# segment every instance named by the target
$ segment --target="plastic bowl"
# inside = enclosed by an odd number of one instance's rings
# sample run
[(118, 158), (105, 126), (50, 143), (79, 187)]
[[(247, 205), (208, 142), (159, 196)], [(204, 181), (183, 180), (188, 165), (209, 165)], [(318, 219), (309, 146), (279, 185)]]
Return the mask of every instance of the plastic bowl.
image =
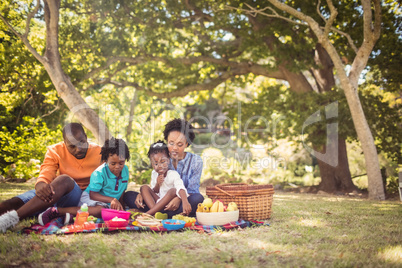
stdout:
[(108, 221), (109, 221), (116, 217), (123, 219), (128, 220), (131, 214), (130, 212), (126, 211), (122, 211), (111, 209), (107, 209), (103, 208), (101, 212), (102, 218), (105, 222)]
[(163, 227), (167, 229), (168, 230), (177, 230), (183, 228), (185, 224), (185, 221), (180, 220), (168, 219), (169, 220), (164, 220), (162, 221)]
[(125, 227), (127, 226), (129, 221), (128, 220), (122, 221), (116, 221), (108, 220), (110, 221), (106, 221), (105, 223), (107, 227)]
[(217, 212), (196, 212), (196, 216), (197, 220), (198, 223), (204, 225), (223, 225), (231, 222), (236, 221), (239, 219), (239, 211), (237, 210), (238, 211)]

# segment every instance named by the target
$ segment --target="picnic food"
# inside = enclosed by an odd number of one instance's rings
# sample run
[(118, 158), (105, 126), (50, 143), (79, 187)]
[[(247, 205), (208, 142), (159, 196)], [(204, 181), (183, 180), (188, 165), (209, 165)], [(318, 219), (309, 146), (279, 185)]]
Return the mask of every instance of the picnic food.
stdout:
[(196, 218), (194, 217), (190, 217), (182, 215), (178, 214), (180, 215), (175, 215), (171, 218), (173, 219), (185, 221), (186, 225), (188, 223), (192, 223), (192, 224), (196, 222)]
[(230, 202), (227, 207), (226, 210), (227, 211), (234, 211), (238, 210), (237, 204), (234, 202)]
[(202, 206), (203, 205), (209, 208), (212, 207), (213, 203), (212, 199), (211, 198), (207, 198), (202, 202)]
[(88, 222), (92, 221), (93, 222), (97, 221), (97, 217), (91, 215), (89, 216), (88, 216), (87, 220)]
[(234, 211), (238, 210), (237, 204), (234, 202), (230, 202), (227, 207), (223, 204), (223, 202), (219, 200), (215, 200), (210, 208), (203, 203), (199, 203), (198, 206), (196, 213), (197, 212), (217, 212)]
[(144, 226), (159, 226), (161, 225), (161, 221), (157, 219), (156, 219), (151, 215), (144, 213), (143, 213), (137, 217), (136, 220), (137, 221), (139, 225)]
[(158, 219), (165, 220), (163, 219), (168, 219), (168, 217), (167, 213), (156, 212), (155, 214), (155, 218)]
[(110, 221), (127, 221), (125, 219), (119, 218), (117, 216), (115, 217)]
[(213, 204), (211, 208), (210, 207), (210, 212), (224, 212), (225, 209), (223, 203), (221, 201), (217, 200), (213, 203)]

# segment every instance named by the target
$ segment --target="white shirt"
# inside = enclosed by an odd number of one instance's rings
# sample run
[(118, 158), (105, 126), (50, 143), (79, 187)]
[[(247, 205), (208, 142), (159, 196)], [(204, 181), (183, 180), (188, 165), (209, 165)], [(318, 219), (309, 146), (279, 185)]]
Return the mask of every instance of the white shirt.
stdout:
[[(170, 189), (175, 188), (176, 190), (176, 195), (180, 198), (179, 192), (182, 188), (185, 192), (187, 197), (189, 196), (182, 180), (178, 172), (173, 170), (168, 170), (167, 174), (162, 184), (159, 189), (159, 194), (158, 194), (160, 198), (157, 201), (157, 202), (163, 198)], [(151, 180), (151, 189), (152, 189), (156, 186), (157, 182), (158, 173), (154, 170), (152, 171)]]

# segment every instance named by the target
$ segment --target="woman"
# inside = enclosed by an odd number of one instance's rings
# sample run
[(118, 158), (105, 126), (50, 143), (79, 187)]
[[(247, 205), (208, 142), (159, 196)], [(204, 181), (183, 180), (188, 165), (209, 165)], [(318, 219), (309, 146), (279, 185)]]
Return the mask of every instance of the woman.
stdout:
[[(185, 149), (191, 145), (195, 137), (193, 130), (193, 126), (188, 122), (182, 119), (177, 118), (172, 120), (165, 125), (164, 133), (164, 138), (167, 142), (170, 155), (170, 160), (169, 169), (177, 171), (180, 175), (189, 195), (188, 200), (192, 209), (190, 216), (195, 216), (198, 203), (202, 203), (204, 198), (199, 191), (201, 174), (203, 165), (202, 158), (195, 154), (189, 152), (185, 152)], [(124, 202), (131, 208), (146, 209), (142, 196), (138, 192), (128, 191), (124, 197)], [(170, 201), (163, 212), (168, 213), (169, 218), (183, 211), (180, 197), (176, 197)]]

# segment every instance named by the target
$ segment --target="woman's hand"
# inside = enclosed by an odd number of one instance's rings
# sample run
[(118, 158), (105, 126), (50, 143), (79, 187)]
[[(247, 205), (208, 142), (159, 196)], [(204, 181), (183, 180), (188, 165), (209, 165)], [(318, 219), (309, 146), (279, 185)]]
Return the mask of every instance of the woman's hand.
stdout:
[(141, 194), (142, 193), (139, 193), (136, 198), (135, 203), (135, 204), (137, 207), (138, 208), (144, 208), (143, 198)]
[(192, 208), (189, 202), (187, 201), (189, 200), (183, 200), (183, 213), (181, 214), (185, 215), (189, 215), (191, 213), (192, 209)]
[(111, 201), (111, 209), (119, 210), (123, 210), (123, 207), (119, 201), (115, 198)]
[(167, 205), (166, 204), (165, 210), (172, 211), (174, 211), (178, 209), (180, 205), (181, 199), (178, 197), (173, 198)]

